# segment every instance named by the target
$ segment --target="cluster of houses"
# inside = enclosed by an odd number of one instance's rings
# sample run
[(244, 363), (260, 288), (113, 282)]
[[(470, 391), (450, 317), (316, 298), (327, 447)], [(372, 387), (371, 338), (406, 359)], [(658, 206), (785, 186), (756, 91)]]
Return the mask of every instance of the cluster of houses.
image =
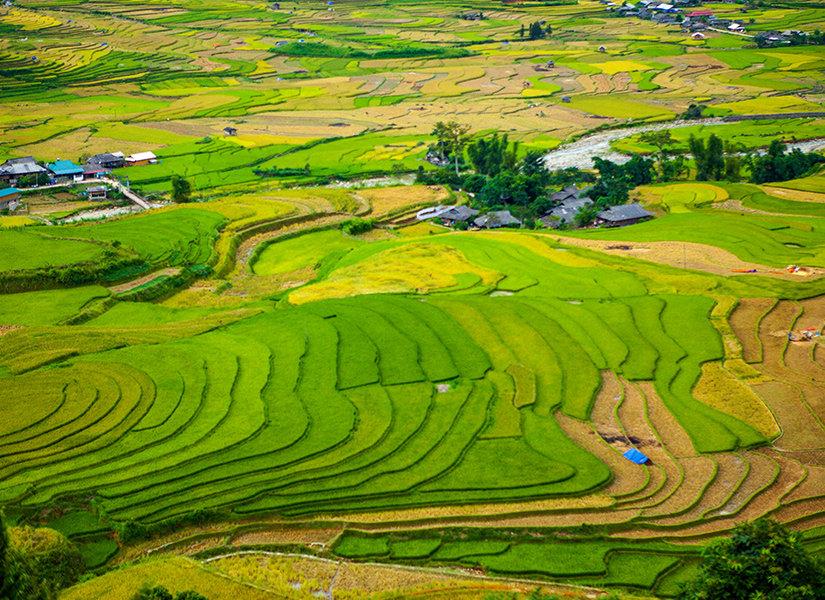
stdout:
[[(551, 211), (539, 220), (542, 225), (549, 228), (556, 228), (573, 224), (579, 211), (592, 206), (595, 202), (586, 195), (587, 189), (579, 190), (574, 184), (552, 195), (551, 200), (555, 205)], [(633, 224), (653, 218), (653, 214), (647, 211), (637, 203), (613, 206), (598, 212), (594, 221), (594, 225), (608, 227), (619, 227)]]
[(479, 216), (480, 211), (464, 205), (457, 206), (439, 206), (423, 209), (417, 213), (416, 218), (422, 220), (437, 218), (444, 224), (451, 227), (455, 226), (459, 223), (465, 223), (477, 229), (492, 229), (511, 226), (518, 226), (522, 223), (508, 211), (492, 211)]
[(33, 176), (37, 179), (47, 178), (50, 184), (61, 183), (80, 183), (87, 180), (94, 179), (107, 175), (114, 169), (126, 166), (137, 166), (158, 163), (157, 157), (151, 152), (144, 152), (126, 156), (120, 152), (96, 155), (87, 159), (85, 164), (81, 166), (69, 160), (57, 160), (44, 166), (38, 164), (34, 157), (13, 158), (0, 165), (0, 183), (12, 186), (21, 184), (26, 178)]
[(795, 42), (798, 43), (798, 40), (807, 38), (811, 33), (794, 30), (786, 30), (781, 32), (774, 30), (768, 30), (770, 31), (761, 32), (755, 36), (757, 38), (757, 42), (762, 41), (764, 45), (771, 46), (786, 45), (790, 45)]
[[(620, 6), (608, 0), (600, 0), (601, 3), (606, 5), (606, 9), (620, 16), (633, 17), (667, 25), (673, 25), (678, 24), (685, 30), (693, 33), (696, 40), (704, 37), (703, 30), (708, 29), (723, 29), (735, 33), (744, 33), (745, 29), (743, 24), (734, 20), (716, 17), (710, 10), (695, 10), (687, 13), (684, 8), (679, 7), (689, 5), (691, 0), (671, 0), (673, 3), (662, 3), (652, 0), (639, 0), (635, 3), (625, 2)], [(743, 13), (748, 9), (742, 8)]]
[[(95, 180), (110, 174), (113, 169), (157, 163), (157, 158), (151, 151), (125, 156), (121, 151), (96, 155), (87, 159), (85, 164), (81, 166), (69, 160), (58, 160), (44, 165), (38, 164), (34, 157), (11, 158), (0, 166), (0, 211), (17, 209), (19, 205), (20, 190), (16, 186), (22, 187), (28, 182), (34, 185), (45, 184), (73, 184)], [(107, 200), (108, 190), (105, 185), (94, 185), (86, 188), (83, 193), (90, 200)]]
[[(439, 206), (423, 209), (417, 213), (416, 218), (420, 221), (437, 218), (445, 225), (452, 227), (459, 223), (466, 223), (475, 229), (490, 229), (519, 226), (521, 222), (508, 211), (493, 211), (480, 215), (480, 211), (464, 205), (457, 206)], [(570, 186), (550, 196), (555, 205), (539, 222), (546, 228), (557, 228), (573, 224), (579, 211), (594, 204), (593, 200), (586, 196), (586, 190), (580, 190), (575, 186)], [(634, 224), (652, 218), (653, 214), (647, 211), (636, 202), (612, 207), (598, 212), (594, 221), (595, 226), (618, 227)]]

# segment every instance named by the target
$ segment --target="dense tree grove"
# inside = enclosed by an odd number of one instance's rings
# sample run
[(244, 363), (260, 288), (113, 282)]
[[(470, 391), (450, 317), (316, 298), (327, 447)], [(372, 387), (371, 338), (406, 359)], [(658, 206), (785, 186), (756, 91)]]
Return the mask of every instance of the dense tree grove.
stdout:
[(730, 538), (717, 541), (704, 549), (700, 575), (684, 587), (679, 600), (820, 600), (825, 597), (825, 565), (805, 552), (801, 545), (801, 534), (789, 531), (777, 522), (764, 518), (750, 523), (744, 523), (736, 526)]
[(787, 146), (775, 138), (769, 147), (768, 151), (765, 155), (757, 157), (753, 162), (751, 170), (751, 183), (761, 183), (791, 180), (802, 176), (814, 166), (825, 161), (825, 157), (816, 153), (804, 153), (798, 149), (786, 153)]

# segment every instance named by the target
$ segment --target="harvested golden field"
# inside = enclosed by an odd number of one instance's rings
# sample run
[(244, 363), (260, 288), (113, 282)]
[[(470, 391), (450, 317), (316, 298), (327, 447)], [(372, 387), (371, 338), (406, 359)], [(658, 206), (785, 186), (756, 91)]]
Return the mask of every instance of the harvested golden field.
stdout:
[(762, 347), (758, 333), (759, 322), (776, 305), (776, 300), (771, 298), (742, 298), (738, 303), (729, 319), (730, 324), (742, 345), (742, 357), (744, 361), (751, 363), (760, 362), (762, 358)]
[(367, 200), (371, 208), (370, 216), (378, 218), (388, 213), (409, 207), (421, 205), (427, 203), (440, 203), (446, 200), (450, 195), (447, 189), (442, 186), (403, 186), (383, 188), (370, 188), (359, 190), (358, 194)]
[(735, 377), (719, 363), (706, 363), (703, 367), (703, 374), (694, 391), (694, 396), (699, 400), (710, 406), (748, 423), (769, 439), (776, 437), (780, 432), (779, 426), (771, 412), (749, 386)]

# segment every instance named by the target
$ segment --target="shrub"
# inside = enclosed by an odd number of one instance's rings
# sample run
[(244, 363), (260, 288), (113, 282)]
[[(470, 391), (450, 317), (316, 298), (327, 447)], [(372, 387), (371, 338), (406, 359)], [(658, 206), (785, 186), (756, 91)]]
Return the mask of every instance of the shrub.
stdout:
[(373, 229), (376, 223), (375, 219), (365, 219), (355, 218), (342, 222), (340, 228), (346, 235), (356, 235), (367, 232)]

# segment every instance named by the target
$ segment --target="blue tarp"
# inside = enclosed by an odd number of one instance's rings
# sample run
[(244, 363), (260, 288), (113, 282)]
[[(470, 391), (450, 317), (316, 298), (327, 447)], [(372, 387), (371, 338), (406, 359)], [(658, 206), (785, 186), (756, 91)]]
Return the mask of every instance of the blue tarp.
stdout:
[(631, 448), (622, 455), (632, 462), (639, 464), (643, 464), (648, 461), (648, 457), (639, 451), (634, 448)]

